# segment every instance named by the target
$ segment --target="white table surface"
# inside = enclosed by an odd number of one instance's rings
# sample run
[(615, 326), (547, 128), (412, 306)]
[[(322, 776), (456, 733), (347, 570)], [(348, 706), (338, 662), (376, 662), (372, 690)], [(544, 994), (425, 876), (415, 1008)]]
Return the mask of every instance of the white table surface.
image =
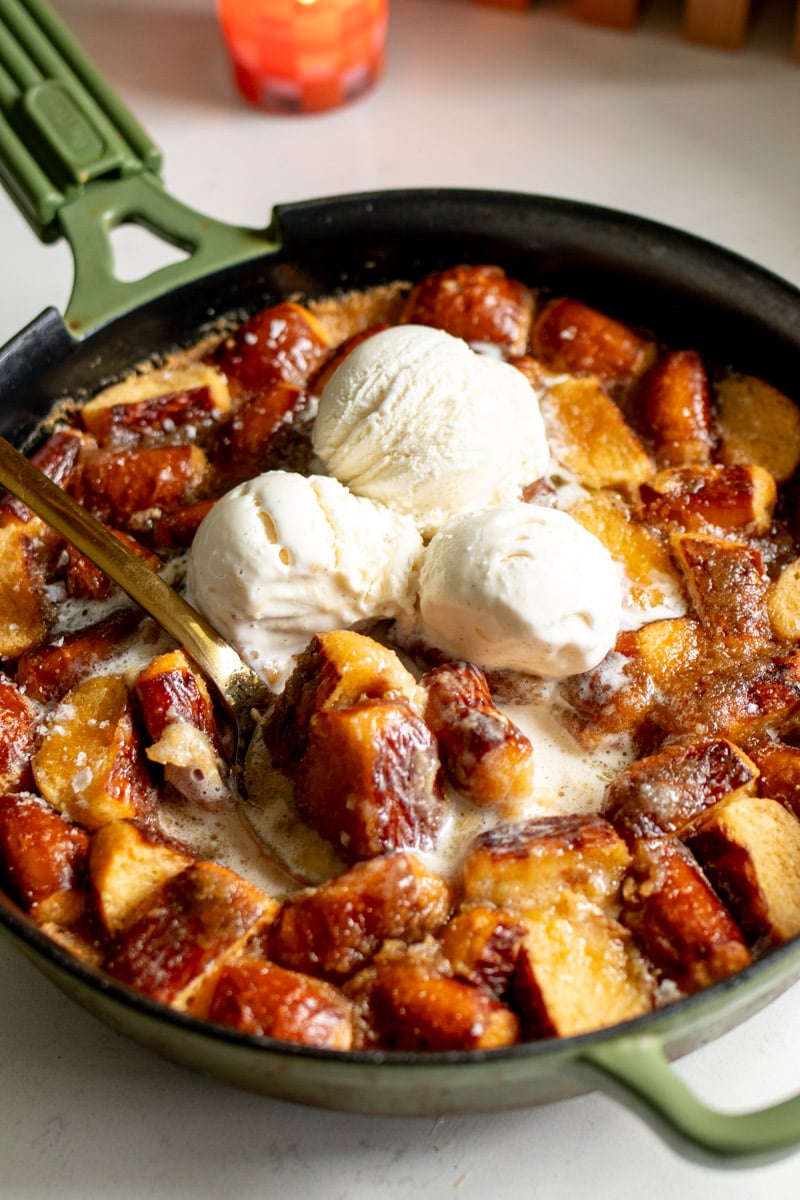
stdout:
[[(792, 0), (768, 0), (745, 50), (734, 54), (689, 45), (678, 37), (679, 3), (653, 0), (635, 34), (594, 29), (573, 20), (570, 3), (540, 1), (523, 14), (482, 7), (471, 0), (393, 0), (386, 75), (378, 88), (347, 109), (313, 117), (271, 117), (243, 106), (234, 92), (209, 0), (57, 0), (56, 6), (165, 152), (167, 184), (175, 194), (216, 216), (248, 224), (266, 224), (272, 203), (383, 187), (444, 185), (522, 190), (588, 200), (647, 215), (723, 243), (800, 284), (800, 142), (800, 67), (789, 58)], [(0, 946), (0, 1195), (11, 1200), (167, 1199), (279, 1197), (517, 1200), (620, 1196), (797, 1199), (800, 1158), (734, 1174), (701, 1168), (676, 1157), (640, 1121), (599, 1094), (514, 1114), (438, 1119), (364, 1118), (309, 1110), (237, 1092), (169, 1064), (111, 1032), (65, 998), (3, 942)], [(800, 985), (735, 1031), (683, 1060), (677, 1068), (705, 1100), (730, 1111), (775, 1101), (800, 1087)], [(0, 195), (0, 341), (51, 304), (64, 308), (72, 268), (66, 246), (39, 246), (6, 197)], [(136, 254), (123, 243), (119, 254), (123, 273)]]

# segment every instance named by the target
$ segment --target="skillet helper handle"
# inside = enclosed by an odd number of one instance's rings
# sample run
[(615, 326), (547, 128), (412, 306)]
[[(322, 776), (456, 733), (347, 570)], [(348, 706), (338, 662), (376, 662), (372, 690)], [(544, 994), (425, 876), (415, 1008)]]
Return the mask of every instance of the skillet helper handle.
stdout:
[[(192, 282), (211, 271), (273, 251), (278, 244), (270, 230), (255, 231), (221, 222), (193, 210), (166, 192), (160, 180), (161, 153), (43, 0), (0, 0), (0, 179), (40, 239), (47, 243), (66, 236), (76, 264), (73, 289), (64, 320), (75, 337), (82, 337), (109, 320), (171, 288)], [(111, 233), (124, 223), (139, 224), (186, 255), (137, 281), (120, 281), (115, 275)]]
[(760, 1110), (740, 1114), (720, 1112), (704, 1104), (672, 1069), (665, 1055), (659, 1038), (650, 1035), (618, 1039), (597, 1045), (584, 1052), (578, 1065), (581, 1076), (641, 1117), (677, 1151), (685, 1157), (712, 1167), (747, 1168), (784, 1158), (800, 1149), (800, 1095)]

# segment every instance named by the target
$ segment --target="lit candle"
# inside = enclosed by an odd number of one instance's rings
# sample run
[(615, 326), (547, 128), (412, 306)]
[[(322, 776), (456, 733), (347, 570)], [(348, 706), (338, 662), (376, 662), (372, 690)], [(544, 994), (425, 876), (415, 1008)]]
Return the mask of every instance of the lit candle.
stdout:
[(359, 95), (377, 79), (382, 69), (386, 32), (388, 0), (216, 0), (223, 35), (231, 57), (238, 89), (248, 101), (267, 110), (287, 112), (317, 111), (335, 107)]

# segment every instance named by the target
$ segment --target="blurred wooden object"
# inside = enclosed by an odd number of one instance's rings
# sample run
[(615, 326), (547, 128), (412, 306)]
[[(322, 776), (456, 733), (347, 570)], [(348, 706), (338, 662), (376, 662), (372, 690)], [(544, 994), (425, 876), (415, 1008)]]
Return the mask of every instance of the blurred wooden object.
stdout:
[(749, 0), (684, 0), (683, 33), (689, 40), (730, 49), (736, 48), (743, 43), (746, 33), (751, 4)]
[(621, 28), (631, 28), (639, 15), (640, 0), (577, 0), (576, 13), (581, 19), (594, 23)]

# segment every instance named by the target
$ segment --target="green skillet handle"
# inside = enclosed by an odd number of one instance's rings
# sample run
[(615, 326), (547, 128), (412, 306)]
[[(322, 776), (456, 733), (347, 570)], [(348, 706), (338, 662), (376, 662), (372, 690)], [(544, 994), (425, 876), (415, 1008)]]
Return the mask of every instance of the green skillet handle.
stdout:
[(672, 1069), (656, 1036), (649, 1035), (612, 1040), (585, 1051), (578, 1065), (582, 1076), (633, 1111), (652, 1126), (679, 1153), (706, 1166), (739, 1168), (751, 1167), (786, 1157), (800, 1149), (800, 1095), (761, 1110), (739, 1114), (727, 1114), (710, 1108), (700, 1101)]
[[(74, 288), (64, 319), (74, 336), (82, 337), (109, 320), (171, 288), (188, 283), (216, 269), (268, 253), (278, 246), (271, 230), (255, 231), (228, 225), (197, 212), (166, 193), (159, 178), (162, 155), (43, 0), (0, 0), (0, 179), (38, 236), (46, 243), (64, 235), (70, 243), (75, 263)], [(137, 281), (121, 281), (115, 275), (111, 233), (124, 223), (138, 224), (185, 253), (185, 257)]]

